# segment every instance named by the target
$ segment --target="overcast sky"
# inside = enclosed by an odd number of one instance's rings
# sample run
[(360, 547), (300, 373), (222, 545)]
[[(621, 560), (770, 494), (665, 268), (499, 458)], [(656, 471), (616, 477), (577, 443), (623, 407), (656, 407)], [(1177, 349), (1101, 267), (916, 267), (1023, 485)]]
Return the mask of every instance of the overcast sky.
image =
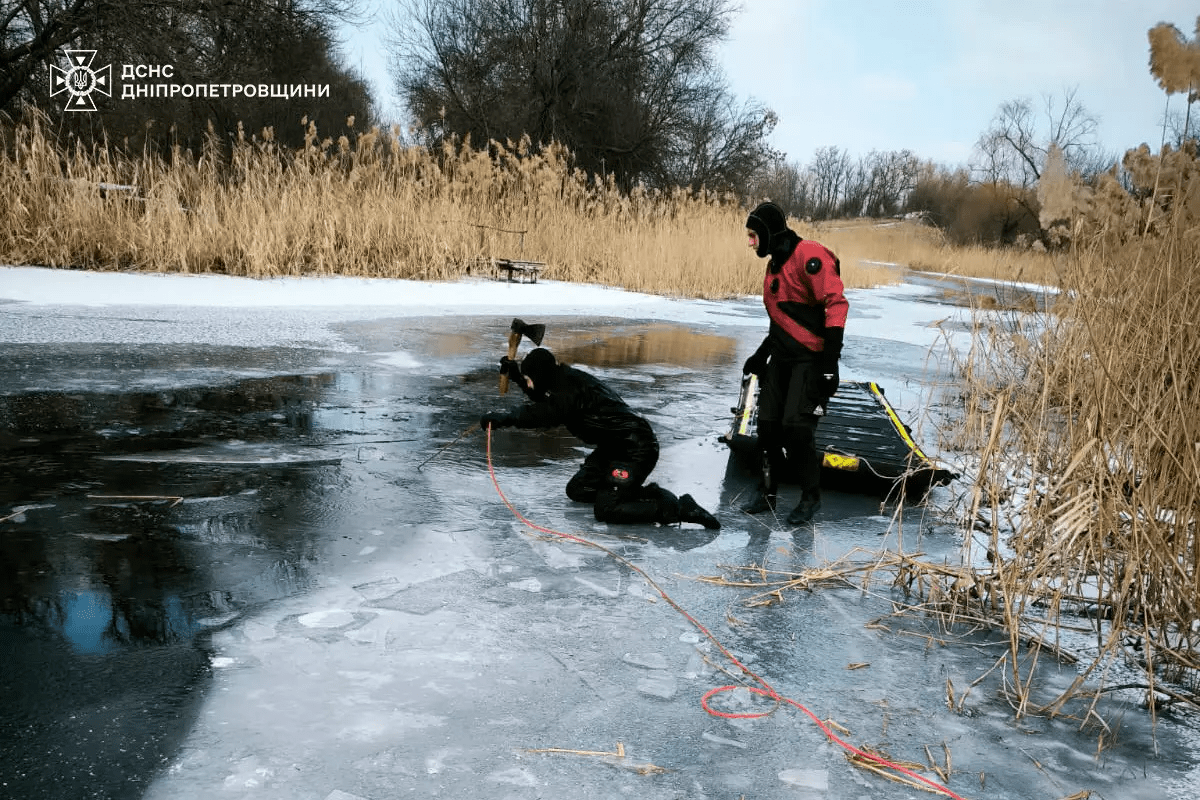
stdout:
[[(1046, 93), (1060, 100), (1065, 89), (1077, 89), (1077, 99), (1100, 120), (1099, 135), (1103, 149), (1118, 154), (1145, 141), (1157, 150), (1167, 97), (1149, 73), (1147, 31), (1159, 22), (1171, 22), (1190, 39), (1194, 34), (1200, 4), (1181, 0), (803, 0), (745, 0), (719, 56), (732, 90), (739, 99), (754, 98), (774, 110), (780, 119), (770, 143), (795, 163), (808, 163), (817, 147), (838, 146), (856, 158), (872, 151), (911, 150), (919, 157), (948, 165), (964, 163), (1001, 104), (1024, 96), (1039, 103)], [(349, 64), (362, 69), (393, 119), (402, 114), (390, 90), (378, 20), (351, 35), (346, 47)], [(1183, 96), (1174, 95), (1170, 108), (1183, 110)]]

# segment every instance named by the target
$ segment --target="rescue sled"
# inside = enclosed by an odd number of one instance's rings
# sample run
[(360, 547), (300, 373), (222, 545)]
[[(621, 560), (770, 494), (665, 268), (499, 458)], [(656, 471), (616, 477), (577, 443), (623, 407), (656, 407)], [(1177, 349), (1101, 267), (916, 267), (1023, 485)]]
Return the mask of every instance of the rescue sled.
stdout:
[[(822, 455), (822, 485), (834, 489), (892, 496), (902, 492), (908, 499), (920, 499), (933, 486), (946, 484), (959, 476), (928, 457), (912, 437), (911, 429), (903, 423), (885, 397), (884, 389), (873, 382), (842, 381), (817, 429), (816, 444)], [(733, 418), (729, 431), (720, 438), (730, 447), (731, 456), (741, 459), (749, 470), (757, 473), (760, 467), (756, 433), (758, 390), (757, 375), (743, 376), (737, 407), (731, 409)]]

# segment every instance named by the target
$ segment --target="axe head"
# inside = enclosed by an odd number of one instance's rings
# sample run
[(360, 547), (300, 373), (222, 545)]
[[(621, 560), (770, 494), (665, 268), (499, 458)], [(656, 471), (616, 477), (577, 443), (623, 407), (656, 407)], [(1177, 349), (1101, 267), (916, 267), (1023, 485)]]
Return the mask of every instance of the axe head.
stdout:
[(523, 336), (531, 341), (536, 345), (540, 346), (544, 336), (545, 330), (545, 324), (528, 324), (518, 318), (514, 318), (511, 325), (511, 332)]

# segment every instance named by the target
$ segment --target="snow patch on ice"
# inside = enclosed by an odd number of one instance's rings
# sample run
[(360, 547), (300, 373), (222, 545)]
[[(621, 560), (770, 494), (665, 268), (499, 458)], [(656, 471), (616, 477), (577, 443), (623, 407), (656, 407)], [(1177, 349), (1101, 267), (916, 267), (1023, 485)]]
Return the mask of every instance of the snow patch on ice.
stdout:
[(298, 618), (298, 622), (305, 627), (314, 628), (338, 628), (352, 623), (356, 620), (351, 612), (341, 609), (331, 609), (312, 612), (303, 615)]
[(495, 783), (499, 783), (525, 787), (533, 787), (537, 785), (537, 781), (535, 777), (525, 769), (519, 768), (512, 768), (495, 772), (488, 775), (488, 780)]
[(538, 593), (542, 591), (542, 584), (536, 577), (532, 577), (519, 581), (509, 582), (507, 587), (533, 593)]
[(422, 363), (418, 360), (410, 353), (401, 351), (386, 356), (377, 360), (378, 364), (400, 368), (414, 368), (422, 366)]

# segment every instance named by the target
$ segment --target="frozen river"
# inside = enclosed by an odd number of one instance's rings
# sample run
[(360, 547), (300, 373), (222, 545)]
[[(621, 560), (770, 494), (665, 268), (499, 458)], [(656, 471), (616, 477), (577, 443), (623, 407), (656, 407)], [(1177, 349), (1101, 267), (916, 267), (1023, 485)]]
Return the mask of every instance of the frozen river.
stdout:
[[(960, 709), (947, 707), (948, 684), (961, 695), (1004, 651), (997, 637), (953, 638), (920, 617), (892, 617), (892, 593), (846, 586), (791, 593), (767, 607), (747, 604), (754, 591), (699, 580), (753, 565), (783, 572), (890, 549), (954, 559), (959, 539), (921, 506), (885, 507), (873, 496), (830, 492), (814, 524), (798, 529), (736, 510), (754, 483), (721, 445), (744, 361), (766, 331), (758, 300), (679, 301), (562, 285), (249, 282), (0, 269), (0, 642), (6, 655), (0, 694), (0, 796), (28, 798), (489, 798), (907, 798), (928, 795), (852, 765), (830, 734), (908, 764), (951, 763), (947, 786), (963, 798), (1193, 798), (1200, 792), (1191, 722), (1162, 717), (1154, 728), (1143, 709), (1114, 700), (1104, 711), (1118, 735), (1098, 752), (1095, 731), (1072, 718), (1015, 720), (992, 675), (976, 686)], [(498, 431), (488, 451), (481, 432), (458, 438), (483, 412), (521, 403), (519, 392), (499, 396), (495, 368), (513, 315), (548, 326), (544, 344), (566, 361), (602, 376), (655, 425), (664, 450), (653, 479), (717, 512), (723, 528), (607, 527), (562, 493), (585, 450), (565, 432)], [(842, 378), (876, 380), (933, 452), (947, 360), (961, 310), (943, 290), (926, 283), (853, 292)], [(811, 714), (752, 693), (730, 656)], [(1071, 682), (1075, 667), (1046, 665), (1039, 677), (1048, 689)]]

